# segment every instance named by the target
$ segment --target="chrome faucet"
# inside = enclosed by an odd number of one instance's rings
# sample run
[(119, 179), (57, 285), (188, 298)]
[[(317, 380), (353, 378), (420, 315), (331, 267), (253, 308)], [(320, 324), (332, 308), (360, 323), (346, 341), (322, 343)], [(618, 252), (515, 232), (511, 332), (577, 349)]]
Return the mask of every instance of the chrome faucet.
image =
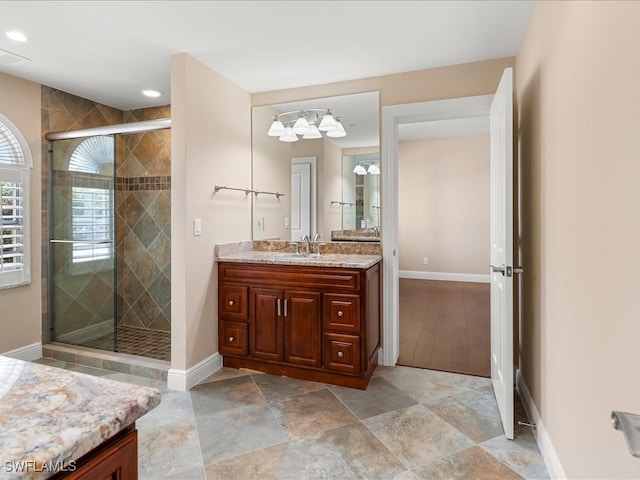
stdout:
[(314, 236), (313, 241), (316, 242), (321, 239), (321, 237), (319, 233), (316, 233)]
[(307, 256), (310, 254), (310, 240), (308, 235), (304, 235), (301, 239), (301, 242), (303, 242), (305, 246), (305, 252)]

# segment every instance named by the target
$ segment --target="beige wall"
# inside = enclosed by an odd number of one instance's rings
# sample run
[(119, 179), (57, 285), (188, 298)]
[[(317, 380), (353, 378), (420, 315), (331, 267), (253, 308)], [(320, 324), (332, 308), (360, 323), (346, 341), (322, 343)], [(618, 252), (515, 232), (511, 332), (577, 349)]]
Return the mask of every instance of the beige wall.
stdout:
[[(490, 243), (489, 230), (489, 135), (400, 141), (398, 150), (399, 258), (399, 270), (451, 273), (478, 274), (488, 274)], [(429, 257), (429, 264), (423, 265), (423, 257)]]
[(318, 189), (318, 198), (319, 232), (321, 236), (321, 240), (325, 242), (331, 240), (331, 231), (341, 229), (342, 220), (341, 215), (342, 213), (339, 205), (331, 205), (331, 201), (340, 201), (342, 197), (342, 157), (344, 150), (333, 143), (325, 139), (324, 144), (324, 156), (322, 168), (322, 174), (319, 178)]
[(0, 112), (18, 127), (28, 143), (33, 161), (33, 169), (31, 173), (30, 217), (31, 265), (31, 281), (30, 285), (0, 291), (0, 352), (5, 352), (23, 347), (35, 343), (41, 342), (42, 331), (41, 310), (42, 301), (41, 294), (41, 251), (42, 247), (41, 234), (41, 192), (40, 188), (41, 162), (41, 139), (40, 116), (41, 102), (40, 85), (8, 75), (0, 73)]
[(638, 340), (640, 336), (638, 315), (640, 222), (640, 34), (640, 2), (539, 2), (517, 57), (517, 97), (519, 104), (522, 200), (523, 303), (521, 369), (565, 473), (570, 478), (640, 478), (640, 461), (629, 454), (622, 433), (614, 430), (609, 420), (612, 409), (640, 413)]
[[(253, 239), (277, 238), (285, 240), (290, 238), (290, 230), (284, 228), (284, 216), (290, 216), (291, 207), (291, 143), (281, 142), (275, 137), (268, 137), (266, 133), (273, 120), (274, 115), (279, 112), (273, 107), (253, 109), (252, 122), (254, 132), (252, 149), (253, 153), (253, 188), (261, 191), (278, 192), (285, 194), (279, 199), (271, 195), (250, 196), (253, 202)], [(251, 185), (251, 179), (247, 179), (246, 185)]]
[(441, 99), (490, 94), (494, 94), (504, 68), (515, 66), (515, 58), (510, 57), (397, 74), (314, 86), (259, 93), (252, 95), (252, 105), (269, 105), (297, 100), (302, 100), (357, 93), (376, 91), (380, 91), (380, 106), (420, 102)]
[[(171, 73), (172, 87), (172, 160), (171, 164), (172, 178), (172, 249), (172, 369), (188, 369), (217, 351), (217, 276), (213, 254), (213, 244), (234, 241), (243, 241), (251, 238), (250, 221), (250, 199), (241, 192), (227, 192), (223, 195), (213, 195), (214, 185), (239, 186), (249, 185), (251, 178), (251, 106), (249, 94), (188, 55), (180, 54), (172, 57)], [(193, 236), (193, 221), (196, 217), (202, 219), (202, 236)]]

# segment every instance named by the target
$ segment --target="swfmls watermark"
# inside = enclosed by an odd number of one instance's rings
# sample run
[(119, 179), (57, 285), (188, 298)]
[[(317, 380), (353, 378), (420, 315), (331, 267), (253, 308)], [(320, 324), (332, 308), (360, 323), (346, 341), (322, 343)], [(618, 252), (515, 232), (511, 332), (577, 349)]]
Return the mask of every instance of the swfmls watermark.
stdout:
[(74, 461), (65, 462), (61, 460), (49, 461), (21, 460), (14, 460), (10, 461), (5, 461), (3, 465), (4, 472), (9, 473), (43, 473), (48, 472), (52, 473), (59, 472), (71, 472), (76, 471), (77, 467), (76, 462)]

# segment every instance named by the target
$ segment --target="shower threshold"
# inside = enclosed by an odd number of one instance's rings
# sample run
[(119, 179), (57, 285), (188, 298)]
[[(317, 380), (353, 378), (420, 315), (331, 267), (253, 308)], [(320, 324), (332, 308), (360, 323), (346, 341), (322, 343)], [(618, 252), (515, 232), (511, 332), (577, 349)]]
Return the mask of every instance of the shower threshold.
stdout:
[(53, 342), (43, 345), (43, 353), (44, 357), (91, 367), (97, 368), (159, 380), (166, 381), (168, 371), (170, 367), (170, 362), (123, 353), (102, 350)]

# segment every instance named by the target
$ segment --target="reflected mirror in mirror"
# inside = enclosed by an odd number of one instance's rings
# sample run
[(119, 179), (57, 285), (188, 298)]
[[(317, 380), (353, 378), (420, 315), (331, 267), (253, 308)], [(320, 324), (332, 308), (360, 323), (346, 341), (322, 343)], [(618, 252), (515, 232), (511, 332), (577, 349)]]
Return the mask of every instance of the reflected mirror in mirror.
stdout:
[[(254, 240), (266, 239), (299, 241), (306, 234), (313, 240), (318, 234), (322, 241), (331, 241), (333, 232), (341, 233), (345, 230), (366, 230), (369, 217), (371, 230), (380, 224), (379, 212), (372, 215), (372, 206), (379, 206), (379, 174), (357, 175), (353, 172), (355, 164), (346, 172), (346, 162), (360, 162), (369, 166), (375, 164), (379, 167), (378, 155), (379, 149), (379, 92), (364, 93), (253, 107), (252, 114), (252, 188), (260, 192), (281, 192), (280, 197), (267, 193), (253, 195), (252, 230)], [(355, 208), (356, 183), (361, 183), (359, 218)], [(354, 203), (352, 212), (348, 212), (345, 203)], [(345, 222), (344, 213), (352, 216)], [(370, 177), (360, 180), (356, 177)]]
[(342, 230), (341, 234), (333, 233), (333, 239), (349, 239), (348, 231), (356, 231), (350, 236), (372, 236), (376, 237), (379, 232), (380, 220), (380, 181), (379, 154), (376, 149), (374, 153), (343, 155), (343, 170), (342, 177), (343, 181), (342, 192)]

